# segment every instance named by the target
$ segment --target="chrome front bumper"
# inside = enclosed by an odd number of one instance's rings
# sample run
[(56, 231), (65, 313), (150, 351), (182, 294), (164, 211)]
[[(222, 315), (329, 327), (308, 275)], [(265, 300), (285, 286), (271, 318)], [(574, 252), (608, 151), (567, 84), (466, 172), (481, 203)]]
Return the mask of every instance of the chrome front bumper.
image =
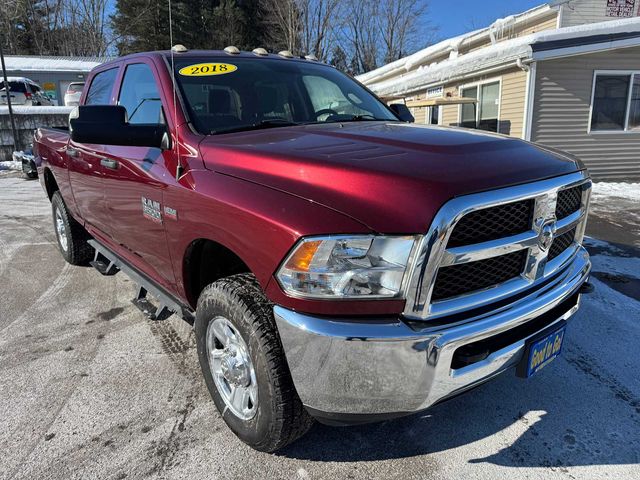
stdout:
[(578, 309), (579, 297), (563, 308), (588, 278), (591, 266), (587, 252), (581, 246), (570, 262), (553, 281), (515, 302), (488, 313), (434, 327), (427, 322), (407, 323), (399, 318), (345, 319), (304, 315), (278, 306), (274, 307), (275, 318), (296, 389), (304, 405), (315, 415), (328, 419), (387, 416), (419, 411), (482, 383), (517, 364), (522, 358), (526, 340), (539, 332), (528, 333), (507, 346), (498, 349), (482, 360), (459, 368), (451, 368), (456, 349), (481, 340), (487, 340), (533, 321), (548, 312), (555, 315), (541, 330), (572, 316)]

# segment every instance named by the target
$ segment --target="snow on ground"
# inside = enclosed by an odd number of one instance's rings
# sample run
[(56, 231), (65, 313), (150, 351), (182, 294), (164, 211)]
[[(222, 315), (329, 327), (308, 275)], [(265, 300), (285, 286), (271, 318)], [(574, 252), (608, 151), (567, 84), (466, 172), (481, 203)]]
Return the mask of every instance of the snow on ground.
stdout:
[(615, 243), (619, 243), (640, 248), (640, 183), (625, 183), (595, 182), (593, 187), (590, 205), (591, 215), (587, 225), (587, 231), (592, 235)]
[(593, 184), (592, 194), (592, 198), (599, 201), (603, 200), (607, 197), (616, 197), (631, 201), (640, 202), (640, 183), (605, 182), (597, 182)]
[(0, 175), (10, 172), (15, 171), (21, 171), (22, 169), (22, 163), (14, 160), (10, 161), (1, 161), (0, 164)]

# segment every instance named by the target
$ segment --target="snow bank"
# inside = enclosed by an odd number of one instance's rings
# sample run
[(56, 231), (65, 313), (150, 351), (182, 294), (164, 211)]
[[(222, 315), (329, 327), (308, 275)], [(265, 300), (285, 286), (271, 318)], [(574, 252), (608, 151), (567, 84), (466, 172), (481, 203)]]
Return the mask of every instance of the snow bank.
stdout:
[[(22, 115), (33, 115), (66, 114), (70, 113), (74, 107), (60, 106), (12, 106), (12, 109), (15, 114)], [(8, 115), (9, 111), (7, 106), (0, 106), (0, 115)]]
[(1, 161), (0, 164), (0, 175), (1, 175), (8, 172), (15, 171), (21, 171), (22, 169), (22, 163), (18, 161), (13, 160), (11, 161)]
[(640, 183), (627, 183), (605, 182), (598, 182), (593, 184), (592, 193), (592, 199), (602, 201), (604, 197), (617, 197), (634, 202), (638, 202), (638, 206), (640, 207)]
[(76, 57), (61, 57), (39, 56), (5, 56), (6, 68), (10, 71), (22, 71), (26, 72), (37, 71), (73, 71), (88, 72), (97, 66), (111, 59), (107, 57), (93, 57), (88, 58)]

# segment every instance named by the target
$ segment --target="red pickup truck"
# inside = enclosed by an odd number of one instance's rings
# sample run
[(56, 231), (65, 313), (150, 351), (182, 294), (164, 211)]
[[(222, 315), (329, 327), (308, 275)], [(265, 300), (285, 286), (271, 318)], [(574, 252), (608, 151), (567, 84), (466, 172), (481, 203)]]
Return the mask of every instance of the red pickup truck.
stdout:
[(591, 183), (583, 164), (568, 155), (522, 141), (479, 131), (415, 125), (404, 105), (387, 106), (356, 81), (329, 66), (285, 53), (181, 50), (136, 54), (98, 66), (90, 75), (79, 106), (70, 116), (70, 131), (40, 128), (34, 139), (40, 180), (51, 202), (61, 255), (72, 264), (92, 263), (103, 275), (125, 272), (140, 285), (133, 303), (157, 321), (175, 313), (194, 324), (199, 359), (208, 389), (224, 421), (245, 442), (259, 450), (275, 451), (304, 434), (315, 419), (333, 425), (358, 424), (417, 412), (470, 389), (508, 370), (528, 378), (560, 353), (568, 320), (578, 309), (581, 294), (589, 289), (590, 260), (582, 244)]

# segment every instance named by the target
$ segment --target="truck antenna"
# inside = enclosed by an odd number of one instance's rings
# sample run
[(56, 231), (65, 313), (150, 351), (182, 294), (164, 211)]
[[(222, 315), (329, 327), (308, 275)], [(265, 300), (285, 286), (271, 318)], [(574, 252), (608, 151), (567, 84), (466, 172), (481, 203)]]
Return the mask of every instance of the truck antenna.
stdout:
[(174, 125), (175, 133), (177, 162), (175, 178), (177, 182), (182, 175), (184, 170), (181, 159), (179, 136), (179, 129), (177, 124), (178, 120), (177, 109), (177, 98), (174, 59), (173, 37), (172, 20), (172, 5), (171, 0), (168, 1), (169, 15), (170, 52), (171, 74), (172, 83), (173, 101)]

